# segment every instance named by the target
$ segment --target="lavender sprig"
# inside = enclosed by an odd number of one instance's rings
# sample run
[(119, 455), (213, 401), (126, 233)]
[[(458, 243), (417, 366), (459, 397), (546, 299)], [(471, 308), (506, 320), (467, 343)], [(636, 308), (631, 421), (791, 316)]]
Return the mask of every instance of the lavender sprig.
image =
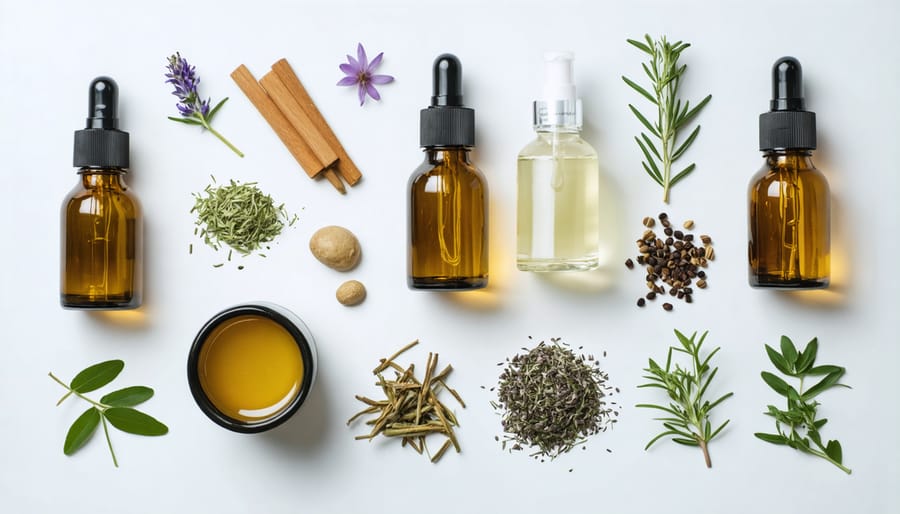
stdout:
[(199, 95), (198, 88), (200, 80), (195, 71), (195, 67), (190, 65), (177, 51), (176, 54), (169, 57), (167, 69), (168, 73), (165, 74), (167, 84), (172, 84), (175, 88), (172, 94), (180, 100), (176, 105), (182, 117), (168, 117), (170, 120), (190, 125), (199, 125), (209, 131), (239, 156), (244, 158), (244, 154), (223, 136), (211, 127), (213, 117), (228, 99), (228, 96), (210, 109), (210, 99), (203, 100)]

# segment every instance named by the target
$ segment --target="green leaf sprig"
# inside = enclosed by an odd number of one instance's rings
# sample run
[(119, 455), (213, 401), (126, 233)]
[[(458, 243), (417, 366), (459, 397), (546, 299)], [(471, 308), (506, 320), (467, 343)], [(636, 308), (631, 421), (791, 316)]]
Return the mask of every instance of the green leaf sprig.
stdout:
[[(781, 336), (780, 353), (766, 344), (765, 348), (770, 360), (777, 370), (787, 376), (799, 379), (799, 386), (795, 388), (777, 375), (765, 371), (761, 373), (762, 379), (776, 392), (787, 399), (787, 410), (782, 410), (772, 405), (768, 405), (765, 414), (774, 418), (777, 433), (754, 433), (757, 438), (770, 443), (788, 446), (796, 450), (823, 458), (848, 474), (852, 471), (842, 464), (842, 448), (838, 440), (830, 440), (823, 444), (820, 433), (821, 428), (828, 422), (827, 418), (817, 419), (817, 407), (821, 404), (814, 399), (821, 393), (834, 387), (850, 387), (838, 382), (845, 373), (845, 368), (832, 365), (814, 366), (818, 348), (817, 338), (813, 338), (802, 351), (798, 351), (791, 340), (786, 336)], [(806, 380), (820, 375), (824, 378), (804, 390)]]
[[(710, 361), (720, 348), (716, 348), (703, 359), (700, 350), (709, 331), (705, 332), (696, 342), (696, 331), (689, 339), (676, 329), (675, 334), (682, 346), (669, 346), (665, 369), (658, 365), (653, 359), (649, 359), (649, 367), (644, 369), (648, 374), (643, 376), (650, 381), (637, 387), (642, 388), (661, 388), (668, 394), (670, 401), (669, 405), (640, 404), (636, 407), (656, 409), (666, 412), (667, 416), (654, 419), (662, 422), (665, 430), (649, 441), (645, 447), (645, 451), (663, 437), (670, 436), (675, 443), (691, 446), (699, 446), (703, 453), (706, 466), (711, 469), (711, 462), (708, 445), (731, 421), (727, 420), (713, 430), (709, 411), (734, 394), (730, 392), (711, 402), (703, 398), (719, 368), (710, 368)], [(673, 369), (673, 351), (690, 355), (690, 366), (686, 369), (675, 363)]]
[(673, 176), (671, 170), (673, 163), (683, 155), (695, 140), (700, 130), (700, 125), (696, 126), (687, 138), (677, 144), (677, 135), (701, 110), (708, 103), (712, 96), (708, 95), (691, 109), (689, 101), (682, 102), (677, 96), (681, 78), (688, 67), (677, 63), (681, 53), (691, 45), (680, 41), (669, 43), (664, 35), (655, 42), (649, 35), (645, 35), (645, 42), (630, 39), (626, 41), (648, 55), (650, 60), (641, 66), (650, 80), (652, 93), (629, 78), (622, 76), (624, 82), (657, 107), (656, 120), (652, 122), (633, 105), (629, 104), (630, 109), (641, 123), (659, 142), (659, 148), (644, 131), (635, 139), (645, 159), (642, 163), (644, 169), (651, 178), (664, 188), (664, 202), (668, 203), (670, 188), (694, 170), (696, 164), (692, 163)]
[(57, 403), (57, 407), (73, 394), (92, 405), (78, 417), (68, 430), (63, 449), (65, 455), (71, 455), (84, 446), (96, 430), (98, 426), (102, 424), (114, 465), (118, 468), (118, 462), (110, 440), (108, 424), (125, 432), (138, 435), (151, 436), (159, 436), (168, 433), (168, 427), (151, 416), (132, 408), (152, 398), (154, 393), (153, 389), (143, 386), (128, 387), (111, 392), (102, 397), (99, 402), (87, 398), (84, 394), (98, 389), (112, 382), (124, 368), (124, 362), (120, 360), (109, 360), (88, 367), (77, 374), (68, 385), (51, 373), (48, 375), (68, 391)]

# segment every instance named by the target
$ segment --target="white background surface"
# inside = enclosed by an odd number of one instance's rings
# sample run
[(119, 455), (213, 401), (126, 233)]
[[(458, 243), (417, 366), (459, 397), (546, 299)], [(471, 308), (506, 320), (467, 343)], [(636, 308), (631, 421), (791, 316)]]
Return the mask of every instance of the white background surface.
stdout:
[[(151, 2), (0, 2), (0, 149), (4, 199), (0, 204), (2, 352), (0, 368), (0, 512), (388, 512), (651, 512), (900, 512), (897, 377), (898, 150), (900, 10), (896, 2), (699, 2), (689, 1), (496, 3), (364, 2)], [(547, 49), (573, 49), (588, 139), (600, 152), (615, 217), (607, 222), (612, 264), (590, 287), (578, 289), (515, 270), (515, 154), (531, 139), (530, 102), (539, 90), (540, 54)], [(824, 293), (790, 294), (751, 290), (746, 281), (745, 195), (749, 177), (763, 164), (757, 149), (757, 115), (768, 107), (771, 63), (790, 53), (804, 65), (808, 107), (818, 113), (819, 147), (814, 159), (833, 189), (833, 287)], [(71, 164), (73, 130), (83, 127), (88, 81), (105, 73), (120, 83), (121, 125), (131, 133), (133, 173), (127, 178), (146, 208), (146, 301), (137, 313), (110, 315), (65, 311), (58, 306), (59, 205), (77, 179)], [(405, 194), (407, 177), (420, 161), (417, 112), (429, 102), (432, 59), (447, 50), (461, 57), (467, 104), (476, 109), (478, 148), (474, 155), (491, 187), (491, 278), (487, 291), (461, 294), (412, 293), (405, 286)], [(278, 302), (304, 317), (319, 343), (320, 380), (300, 415), (273, 432), (254, 436), (233, 434), (213, 424), (195, 406), (184, 375), (187, 352), (195, 333), (210, 316), (228, 305), (258, 298)], [(481, 385), (494, 386), (501, 361), (527, 343), (527, 337), (558, 337), (600, 355), (624, 406), (615, 430), (591, 439), (586, 449), (543, 464), (502, 452), (494, 439), (500, 424)], [(437, 466), (393, 444), (356, 442), (344, 422), (358, 407), (353, 394), (376, 394), (369, 372), (378, 359), (417, 337), (425, 343), (411, 356), (421, 364), (430, 350), (457, 369), (452, 381), (470, 405), (460, 414), (462, 455), (448, 454)], [(673, 190), (671, 206), (661, 204), (661, 190), (642, 173), (633, 137), (640, 128), (625, 106), (641, 99), (623, 84), (619, 75), (640, 76), (640, 54), (624, 42), (647, 32), (694, 43), (682, 58), (690, 67), (682, 89), (690, 100), (714, 94), (700, 120), (704, 129), (687, 158), (698, 163), (697, 171)], [(648, 356), (663, 357), (674, 330), (710, 330), (710, 343), (721, 346), (716, 392), (736, 392), (715, 414), (732, 425), (711, 447), (714, 469), (705, 470), (699, 451), (664, 442), (645, 453), (642, 448), (659, 427), (634, 403), (661, 399), (636, 387)], [(768, 365), (762, 344), (775, 344), (783, 333), (801, 344), (819, 335), (821, 362), (844, 365), (852, 388), (824, 395), (825, 436), (841, 440), (851, 477), (818, 459), (757, 441), (751, 433), (773, 429), (763, 407), (778, 400), (758, 376)], [(288, 58), (366, 177), (343, 198), (326, 183), (310, 181), (228, 76), (242, 62), (259, 77), (280, 57)], [(301, 217), (264, 259), (249, 259), (244, 270), (210, 267), (221, 259), (193, 238), (192, 193), (206, 186), (211, 172), (221, 179), (255, 180)], [(121, 357), (127, 366), (115, 385), (151, 384), (157, 393), (144, 409), (170, 425), (170, 434), (157, 440), (112, 433), (121, 466), (115, 470), (100, 436), (70, 459), (61, 450), (66, 428), (85, 407), (72, 400), (53, 408), (62, 390), (45, 375), (50, 370), (67, 379), (90, 363)], [(664, 210), (675, 220), (694, 218), (699, 232), (713, 235), (718, 258), (710, 269), (710, 288), (672, 313), (633, 307), (643, 281), (621, 265), (640, 229), (640, 218)], [(241, 161), (210, 135), (166, 120), (176, 103), (162, 77), (167, 56), (178, 50), (198, 67), (203, 96), (230, 97), (215, 125), (248, 155)], [(381, 70), (398, 78), (380, 89), (385, 100), (359, 108), (354, 89), (334, 87), (344, 57), (359, 42), (386, 56)], [(365, 255), (357, 270), (343, 275), (325, 268), (310, 256), (306, 243), (315, 228), (341, 224), (359, 234)], [(343, 308), (332, 299), (337, 284), (352, 277), (367, 283), (370, 298), (358, 308)]]

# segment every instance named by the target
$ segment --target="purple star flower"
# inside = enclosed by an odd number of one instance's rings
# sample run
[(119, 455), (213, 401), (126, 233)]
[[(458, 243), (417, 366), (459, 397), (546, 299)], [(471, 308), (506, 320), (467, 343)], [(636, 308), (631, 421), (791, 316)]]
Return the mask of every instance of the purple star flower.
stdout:
[(357, 52), (357, 60), (347, 54), (348, 63), (340, 64), (340, 70), (347, 75), (336, 84), (342, 86), (350, 86), (357, 85), (359, 98), (361, 107), (364, 103), (367, 95), (377, 101), (381, 98), (379, 93), (374, 86), (387, 84), (394, 81), (394, 77), (389, 75), (374, 74), (375, 69), (380, 65), (383, 57), (383, 52), (379, 54), (369, 62), (363, 45), (359, 42)]
[(214, 107), (210, 109), (210, 99), (203, 100), (199, 95), (198, 88), (200, 80), (196, 73), (195, 67), (190, 65), (177, 51), (176, 54), (169, 57), (165, 82), (174, 86), (172, 94), (176, 96), (179, 101), (176, 106), (182, 117), (168, 117), (170, 120), (190, 125), (199, 125), (209, 131), (224, 143), (239, 156), (244, 157), (243, 153), (234, 146), (210, 125), (214, 116), (220, 108), (228, 99), (227, 96)]

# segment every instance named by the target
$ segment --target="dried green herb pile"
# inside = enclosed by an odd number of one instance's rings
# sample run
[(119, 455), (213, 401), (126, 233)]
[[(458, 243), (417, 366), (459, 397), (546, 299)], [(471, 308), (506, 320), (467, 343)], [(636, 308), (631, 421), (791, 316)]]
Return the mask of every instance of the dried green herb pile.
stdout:
[(619, 414), (606, 401), (613, 388), (607, 384), (608, 375), (599, 368), (599, 362), (591, 355), (578, 355), (557, 337), (547, 343), (543, 341), (532, 349), (522, 348), (525, 352), (507, 360), (506, 365), (499, 378), (498, 401), (491, 404), (501, 414), (504, 433), (503, 448), (511, 443), (510, 450), (521, 450), (526, 446), (537, 449), (530, 455), (536, 459), (554, 458), (585, 442), (587, 437), (608, 429)]
[[(368, 415), (374, 417), (365, 422), (372, 428), (369, 434), (356, 436), (357, 440), (372, 440), (378, 436), (400, 439), (402, 446), (409, 446), (419, 454), (428, 453), (432, 462), (437, 462), (452, 445), (458, 454), (460, 447), (453, 428), (459, 426), (456, 416), (439, 398), (440, 391), (448, 391), (464, 409), (465, 404), (460, 395), (445, 382), (454, 369), (449, 365), (437, 372), (438, 354), (429, 352), (425, 367), (424, 378), (420, 381), (416, 378), (414, 363), (405, 368), (394, 362), (400, 355), (418, 344), (418, 339), (404, 347), (390, 357), (382, 359), (373, 372), (377, 379), (376, 384), (383, 391), (384, 399), (376, 400), (356, 394), (356, 399), (368, 406), (348, 420), (348, 426), (359, 418)], [(431, 435), (441, 435), (446, 438), (438, 451), (432, 455), (426, 445), (426, 438)], [(394, 371), (392, 380), (383, 375), (387, 371)]]
[[(211, 184), (206, 187), (203, 194), (194, 193), (195, 204), (191, 211), (197, 215), (195, 234), (202, 238), (205, 244), (218, 251), (223, 244), (245, 256), (261, 249), (280, 234), (285, 225), (291, 226), (298, 220), (296, 215), (290, 216), (282, 203), (277, 206), (271, 196), (262, 192), (257, 186), (257, 182), (240, 183), (232, 179), (229, 184), (221, 186)], [(229, 250), (229, 261), (232, 254)]]

